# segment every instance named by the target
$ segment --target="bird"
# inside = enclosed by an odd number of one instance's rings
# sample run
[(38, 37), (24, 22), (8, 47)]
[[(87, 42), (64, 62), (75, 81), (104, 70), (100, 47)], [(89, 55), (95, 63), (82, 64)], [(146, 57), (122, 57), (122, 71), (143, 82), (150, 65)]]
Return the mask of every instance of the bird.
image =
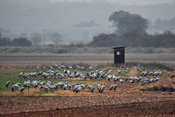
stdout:
[(20, 72), (18, 76), (18, 77), (22, 77), (23, 73), (24, 72)]
[(72, 87), (72, 86), (68, 84), (67, 86), (69, 91)]
[(70, 69), (72, 69), (72, 66), (67, 67)]
[(118, 72), (120, 75), (121, 71), (118, 67)]
[(143, 71), (140, 76), (145, 76), (146, 78), (147, 74), (147, 71)]
[(91, 66), (89, 66), (89, 69), (92, 70), (94, 68)]
[(101, 86), (98, 82), (97, 87), (97, 89), (100, 90)]
[(14, 92), (15, 91), (14, 87), (11, 87), (11, 91)]
[(171, 78), (174, 78), (174, 73), (172, 73), (171, 76)]
[(21, 87), (20, 90), (21, 93), (24, 89), (24, 87)]
[(96, 86), (91, 86), (90, 92), (92, 93), (94, 91), (95, 87)]
[(49, 85), (48, 88), (50, 88), (51, 91), (54, 92), (56, 88), (56, 85)]
[(8, 87), (10, 83), (10, 81), (9, 79), (6, 83), (6, 87)]
[(103, 87), (102, 85), (99, 91), (99, 93), (103, 93), (103, 92), (105, 88), (105, 83)]
[(86, 86), (88, 87), (90, 92), (93, 93), (94, 89), (95, 89), (95, 85), (93, 86)]
[(120, 79), (120, 83), (123, 83), (123, 81), (124, 80)]
[(78, 85), (77, 89), (75, 91), (76, 93), (80, 92), (82, 88), (81, 85)]
[(12, 84), (11, 91), (12, 89), (12, 92), (16, 91), (16, 89), (19, 89), (19, 84), (17, 82), (16, 84)]
[(114, 78), (110, 75), (107, 75), (107, 78), (109, 82), (110, 80), (110, 79)]
[(115, 91), (117, 87), (116, 83), (115, 85), (111, 85), (109, 89), (110, 91), (113, 90)]
[(78, 90), (79, 85), (75, 85), (73, 88), (73, 92), (76, 92), (77, 88)]
[(43, 88), (48, 94), (49, 88), (48, 86), (41, 86), (40, 89), (42, 89)]
[(111, 85), (109, 89), (110, 90), (112, 90), (114, 87), (114, 85)]
[(117, 85), (115, 83), (113, 90), (115, 91), (117, 87)]
[(63, 88), (65, 91), (68, 86), (67, 84), (64, 84)]
[(125, 73), (128, 73), (129, 69), (127, 68), (125, 68)]
[(150, 76), (154, 74), (153, 73), (152, 71), (150, 72), (149, 73)]

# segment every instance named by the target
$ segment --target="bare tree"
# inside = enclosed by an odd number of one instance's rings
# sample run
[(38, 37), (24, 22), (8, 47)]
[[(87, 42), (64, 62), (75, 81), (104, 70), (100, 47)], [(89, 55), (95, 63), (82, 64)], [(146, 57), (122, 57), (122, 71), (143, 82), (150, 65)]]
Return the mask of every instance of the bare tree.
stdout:
[(61, 44), (63, 41), (63, 37), (60, 33), (56, 32), (54, 32), (51, 37), (52, 37), (52, 42), (56, 44), (55, 45)]
[(30, 37), (30, 41), (31, 40), (33, 45), (40, 45), (41, 43), (42, 38), (40, 34), (35, 32), (36, 33), (32, 33)]

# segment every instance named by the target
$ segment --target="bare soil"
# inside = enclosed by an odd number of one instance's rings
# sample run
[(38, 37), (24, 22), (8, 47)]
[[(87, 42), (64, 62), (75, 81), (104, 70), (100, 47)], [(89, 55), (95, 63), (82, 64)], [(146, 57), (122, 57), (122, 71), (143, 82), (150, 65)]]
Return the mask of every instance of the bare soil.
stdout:
[(13, 114), (3, 115), (6, 117), (12, 116), (15, 117), (23, 116), (28, 117), (28, 116), (37, 117), (41, 116), (44, 117), (52, 116), (63, 117), (74, 117), (72, 116), (79, 117), (107, 117), (126, 116), (175, 116), (175, 101), (163, 101), (159, 102), (152, 102), (144, 103), (146, 102), (139, 103), (123, 104), (109, 105), (101, 106), (85, 107), (79, 108), (81, 107), (63, 109), (59, 109), (47, 111), (33, 112), (26, 112)]
[[(104, 117), (108, 116), (112, 117), (119, 116), (157, 116), (155, 115), (162, 116), (175, 116), (175, 92), (158, 90), (156, 91), (146, 91), (148, 90), (141, 91), (140, 88), (141, 88), (139, 83), (129, 84), (131, 83), (126, 83), (122, 84), (118, 84), (118, 87), (116, 91), (111, 91), (107, 88), (102, 94), (96, 90), (92, 93), (85, 89), (78, 93), (73, 92), (70, 90), (59, 90), (52, 93), (45, 93), (40, 96), (31, 96), (42, 92), (37, 88), (30, 88), (28, 97), (28, 89), (24, 90), (23, 94), (19, 95), (18, 92), (3, 92), (6, 93), (11, 93), (9, 94), (4, 94), (4, 96), (16, 96), (14, 97), (0, 97), (0, 116), (41, 116), (58, 116), (62, 117), (67, 116), (71, 117), (74, 116), (80, 117), (85, 116), (93, 117), (100, 116)], [(164, 81), (162, 77), (159, 82), (148, 85), (151, 87), (160, 85), (165, 87), (174, 85), (174, 80), (168, 78)], [(145, 87), (149, 87), (146, 84)]]
[[(52, 65), (64, 62), (69, 63), (67, 62), (73, 63), (71, 62), (78, 63), (86, 63), (94, 65), (110, 63), (113, 62), (113, 54), (33, 54), (25, 53), (27, 54), (14, 53), (16, 54), (12, 53), (10, 54), (0, 53), (0, 66), (3, 67), (11, 66), (11, 67), (15, 66), (16, 67), (33, 66), (42, 65), (40, 64), (47, 65)], [(174, 54), (163, 53), (161, 54), (126, 54), (126, 60), (127, 62), (134, 61), (155, 61), (167, 63), (174, 64), (175, 56)]]
[(141, 96), (142, 97), (121, 97), (123, 98), (115, 97), (1, 97), (0, 100), (0, 108), (1, 116), (12, 116), (16, 117), (21, 116), (53, 116), (68, 117), (73, 116), (80, 117), (84, 116), (85, 117), (92, 117), (101, 116), (105, 117), (108, 116), (112, 117), (117, 116), (157, 116), (155, 115), (162, 116), (175, 116), (175, 98), (151, 97), (150, 98)]

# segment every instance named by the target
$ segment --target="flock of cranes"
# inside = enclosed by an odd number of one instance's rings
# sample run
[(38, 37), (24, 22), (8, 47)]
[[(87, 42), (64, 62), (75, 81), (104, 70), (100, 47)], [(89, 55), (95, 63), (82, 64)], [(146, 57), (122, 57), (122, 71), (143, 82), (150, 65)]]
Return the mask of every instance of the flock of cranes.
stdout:
[[(89, 68), (89, 72), (85, 71), (75, 70), (73, 70), (71, 66), (70, 66), (66, 68), (66, 67), (62, 65), (57, 68), (63, 68), (63, 73), (59, 72), (57, 69), (54, 71), (52, 66), (49, 66), (49, 70), (45, 71), (47, 72), (42, 71), (26, 73), (23, 72), (19, 73), (18, 77), (20, 78), (24, 78), (25, 82), (24, 80), (23, 86), (21, 83), (13, 83), (12, 81), (11, 89), (12, 92), (16, 92), (14, 91), (18, 90), (21, 92), (24, 91), (25, 88), (29, 88), (28, 89), (32, 87), (35, 88), (37, 87), (41, 89), (41, 90), (45, 90), (47, 92), (53, 92), (58, 89), (67, 90), (71, 90), (76, 93), (81, 92), (82, 89), (86, 89), (90, 92), (93, 93), (96, 88), (99, 93), (102, 93), (107, 89), (111, 91), (112, 90), (116, 91), (117, 87), (117, 82), (121, 83), (128, 82), (132, 84), (136, 82), (140, 82), (142, 86), (143, 85), (156, 82), (159, 80), (159, 75), (163, 72), (159, 70), (154, 72), (142, 71), (139, 76), (131, 76), (123, 78), (120, 76), (118, 76), (118, 77), (114, 74), (111, 73), (115, 70), (111, 70), (113, 69), (107, 71), (99, 70), (93, 70), (93, 67), (90, 66)], [(77, 84), (78, 83), (69, 84), (68, 82), (64, 82), (60, 81), (61, 80), (64, 80), (64, 78), (70, 78), (70, 80), (73, 78), (82, 78), (83, 80), (87, 80), (87, 79), (91, 80), (100, 78), (101, 79), (105, 79), (110, 82), (111, 81), (113, 81), (113, 84), (107, 87), (105, 84), (101, 85), (103, 84), (96, 83), (93, 85), (86, 85), (81, 83)], [(52, 82), (48, 80), (52, 78), (59, 79), (59, 81), (60, 82), (54, 83), (52, 83)], [(5, 84), (7, 88), (11, 82), (9, 79)], [(118, 68), (117, 73), (118, 71), (118, 75), (121, 75), (122, 71), (122, 70)], [(40, 78), (44, 77), (44, 81), (40, 80), (36, 80), (38, 76)], [(124, 72), (126, 73), (130, 72), (128, 68), (125, 68)], [(28, 79), (32, 77), (36, 79), (32, 81)], [(173, 75), (172, 73), (171, 78), (174, 78), (174, 74)], [(153, 78), (149, 78), (146, 76), (149, 76)], [(37, 69), (40, 69), (38, 66)], [(136, 69), (139, 71), (141, 70)]]
[[(21, 83), (17, 82), (19, 83), (12, 84), (11, 89), (12, 92), (14, 92), (19, 89), (20, 93), (21, 92), (26, 88), (32, 88), (30, 87), (34, 88), (38, 87), (39, 88), (42, 90), (43, 88), (48, 94), (49, 90), (50, 92), (54, 92), (55, 90), (59, 88), (65, 90), (71, 90), (72, 88), (72, 91), (77, 93), (81, 91), (83, 89), (88, 88), (88, 91), (92, 93), (93, 93), (95, 89), (95, 85), (91, 86), (92, 85), (87, 85), (80, 83), (82, 84), (78, 84), (76, 83), (70, 84), (66, 82), (59, 81), (58, 83), (52, 84), (51, 81), (46, 81), (48, 82), (42, 81), (33, 80), (32, 82), (29, 80), (26, 81), (24, 81), (24, 83), (22, 87), (20, 87), (21, 85)], [(98, 85), (98, 89), (99, 93), (102, 93), (103, 92), (105, 88), (105, 83), (104, 85), (96, 84)], [(6, 87), (8, 87), (10, 83), (10, 81), (9, 79), (6, 83)], [(114, 91), (116, 89), (115, 87)]]

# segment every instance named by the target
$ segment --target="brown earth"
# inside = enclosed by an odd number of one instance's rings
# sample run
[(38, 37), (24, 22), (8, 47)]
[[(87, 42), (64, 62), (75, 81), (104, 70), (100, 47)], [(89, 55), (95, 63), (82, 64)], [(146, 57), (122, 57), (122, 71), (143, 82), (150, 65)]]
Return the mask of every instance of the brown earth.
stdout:
[(137, 103), (125, 104), (109, 105), (101, 106), (85, 107), (79, 108), (81, 107), (63, 109), (49, 110), (51, 111), (36, 112), (18, 113), (14, 114), (4, 115), (6, 117), (11, 116), (16, 117), (23, 116), (28, 117), (26, 116), (39, 117), (39, 116), (46, 117), (50, 116), (65, 117), (107, 117), (126, 116), (175, 116), (175, 101), (162, 101), (160, 102), (151, 102), (147, 103), (143, 102)]
[[(74, 116), (79, 117), (98, 117), (100, 116), (105, 117), (126, 116), (175, 116), (175, 98), (167, 98), (149, 97), (151, 98), (145, 97), (138, 97), (140, 98), (132, 97), (125, 97), (121, 98), (117, 97), (1, 97), (0, 100), (0, 110), (1, 114), (0, 116), (12, 116), (16, 117), (21, 116), (49, 116), (70, 117)], [(171, 101), (166, 101), (168, 100), (173, 100)]]
[[(161, 86), (167, 87), (165, 86), (174, 86), (174, 80), (169, 78), (161, 78), (159, 82), (143, 86), (143, 87), (140, 86), (140, 83), (136, 83), (132, 84), (128, 83), (118, 84), (118, 88), (115, 92), (108, 89), (111, 84), (110, 82), (106, 82), (108, 83), (105, 90), (102, 94), (96, 90), (92, 93), (84, 89), (79, 93), (75, 93), (70, 90), (59, 90), (52, 93), (46, 93), (40, 94), (40, 90), (37, 88), (30, 88), (28, 97), (28, 89), (24, 90), (23, 94), (19, 94), (19, 92), (5, 92), (7, 93), (11, 93), (6, 96), (17, 96), (15, 97), (0, 97), (0, 115), (7, 116), (62, 116), (60, 117), (68, 116), (72, 117), (73, 116), (102, 116), (112, 116), (110, 117), (117, 116), (156, 116), (157, 114), (160, 116), (175, 116), (174, 111), (175, 113), (175, 92), (165, 91), (142, 91), (138, 89), (146, 87)], [(18, 97), (22, 95), (24, 97)]]
[[(33, 54), (25, 53), (27, 54), (13, 53), (10, 54), (0, 53), (0, 67), (8, 67), (6, 66), (15, 67), (20, 67), (20, 68), (24, 67), (24, 68), (28, 66), (32, 67), (42, 65), (51, 65), (65, 63), (63, 62), (70, 63), (86, 63), (95, 66), (99, 64), (113, 63), (113, 54)], [(147, 61), (151, 62), (155, 61), (160, 62), (172, 64), (174, 65), (175, 55), (173, 54), (165, 53), (161, 53), (163, 54), (126, 54), (126, 62), (130, 62)]]

